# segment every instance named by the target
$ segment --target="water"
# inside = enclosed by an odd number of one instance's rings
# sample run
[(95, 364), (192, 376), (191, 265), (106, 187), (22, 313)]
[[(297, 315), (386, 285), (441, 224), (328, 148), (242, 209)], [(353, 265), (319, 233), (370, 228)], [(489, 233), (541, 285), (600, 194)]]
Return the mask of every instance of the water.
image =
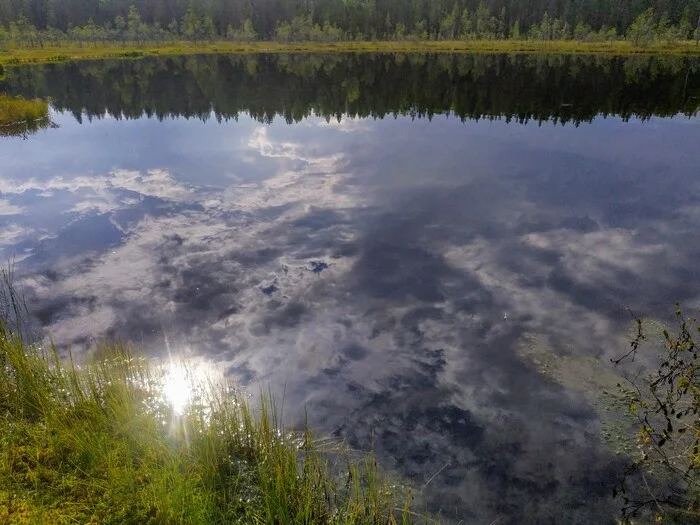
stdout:
[(607, 364), (626, 347), (631, 321), (626, 309), (665, 319), (675, 300), (694, 307), (698, 302), (700, 131), (700, 62), (696, 59), (506, 56), (267, 55), (176, 58), (60, 64), (9, 69), (0, 88), (14, 95), (52, 97), (54, 128), (0, 141), (0, 258), (13, 258), (36, 320), (60, 343), (87, 348), (96, 336), (133, 338), (156, 356), (169, 348), (209, 359), (252, 391), (268, 385), (285, 399), (285, 418), (300, 423), (306, 405), (311, 424), (364, 450), (374, 445), (385, 467), (420, 488), (428, 508), (465, 523), (613, 523), (617, 508), (610, 492), (626, 462), (605, 434), (621, 432), (619, 417), (607, 415), (603, 391), (612, 390), (620, 372)]

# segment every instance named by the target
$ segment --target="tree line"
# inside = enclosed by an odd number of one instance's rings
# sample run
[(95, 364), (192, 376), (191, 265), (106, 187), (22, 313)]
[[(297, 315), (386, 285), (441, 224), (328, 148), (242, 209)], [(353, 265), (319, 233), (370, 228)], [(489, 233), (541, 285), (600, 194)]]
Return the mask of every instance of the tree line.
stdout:
[(399, 39), (444, 40), (464, 39), (611, 40), (626, 38), (640, 45), (655, 39), (672, 41), (694, 39), (700, 42), (700, 0), (642, 0), (618, 2), (607, 0), (263, 0), (79, 0), (1, 0), (0, 5), (0, 40), (10, 40), (31, 46), (66, 40), (89, 41), (141, 41), (225, 39), (243, 41), (274, 39), (283, 41), (296, 40), (346, 40)]
[(245, 113), (264, 123), (279, 117), (293, 123), (313, 115), (334, 119), (353, 117), (382, 118), (396, 116), (431, 118), (435, 115), (449, 115), (463, 119), (500, 119), (525, 123), (531, 121), (578, 125), (602, 115), (647, 119), (653, 116), (696, 115), (700, 107), (700, 60), (696, 58), (635, 56), (627, 58), (573, 56), (425, 54), (371, 55), (281, 54), (277, 55), (220, 55), (148, 58), (136, 61), (104, 60), (97, 69), (92, 62), (62, 63), (8, 68), (6, 80), (0, 83), (0, 91), (27, 97), (50, 98), (56, 110), (72, 112), (77, 119), (103, 117), (106, 113), (118, 118), (138, 118), (146, 115), (161, 119), (172, 117), (235, 119)]

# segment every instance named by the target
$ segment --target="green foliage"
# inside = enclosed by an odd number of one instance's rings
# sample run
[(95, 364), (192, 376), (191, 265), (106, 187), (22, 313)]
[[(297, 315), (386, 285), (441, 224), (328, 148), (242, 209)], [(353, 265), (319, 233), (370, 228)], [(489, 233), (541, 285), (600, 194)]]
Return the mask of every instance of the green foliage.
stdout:
[(201, 22), (199, 18), (191, 6), (187, 11), (182, 20), (181, 25), (181, 34), (188, 38), (193, 40), (196, 42), (200, 34)]
[(250, 19), (248, 18), (244, 20), (238, 39), (244, 41), (253, 41), (257, 39), (257, 34)]
[(179, 35), (180, 29), (178, 22), (174, 17), (170, 22), (167, 27), (167, 31), (170, 35), (174, 37), (178, 35)]
[[(616, 490), (624, 499), (626, 517), (632, 517), (645, 507), (651, 506), (658, 518), (671, 523), (700, 523), (700, 507), (700, 347), (696, 341), (700, 330), (700, 324), (696, 319), (686, 318), (677, 305), (676, 313), (677, 325), (675, 330), (663, 329), (661, 360), (657, 369), (647, 376), (638, 375), (626, 386), (621, 388), (630, 411), (638, 421), (638, 454), (632, 467)], [(615, 362), (620, 363), (638, 355), (644, 343), (648, 342), (648, 330), (642, 319), (636, 318), (637, 333), (631, 344), (631, 350)], [(645, 493), (633, 496), (627, 492), (626, 480), (638, 474), (645, 476)]]
[(591, 40), (593, 31), (589, 25), (582, 22), (578, 22), (574, 28), (573, 34), (573, 38), (578, 41), (582, 42)]
[(673, 26), (670, 21), (668, 15), (664, 14), (660, 19), (656, 27), (655, 38), (658, 40), (664, 41), (670, 44), (674, 42), (687, 39), (689, 28), (687, 24), (682, 22), (679, 26)]
[(282, 42), (290, 42), (294, 41), (301, 42), (310, 41), (329, 42), (342, 40), (345, 36), (342, 30), (336, 26), (326, 21), (322, 26), (313, 22), (309, 15), (304, 17), (295, 17), (289, 22), (280, 22), (275, 31), (275, 38)]
[(202, 37), (203, 38), (213, 41), (216, 37), (217, 32), (212, 17), (209, 15), (203, 15), (200, 28)]
[(428, 33), (426, 29), (426, 24), (425, 20), (419, 20), (415, 26), (414, 37), (420, 40), (428, 40)]
[(580, 41), (608, 41), (622, 34), (637, 45), (645, 45), (654, 40), (670, 42), (700, 37), (700, 3), (696, 0), (642, 0), (635, 2), (598, 2), (594, 9), (588, 2), (529, 0), (445, 0), (401, 2), (377, 2), (373, 0), (319, 0), (313, 3), (284, 0), (251, 4), (248, 0), (209, 0), (202, 2), (187, 0), (94, 0), (89, 1), (31, 0), (8, 0), (10, 4), (23, 2), (32, 8), (3, 9), (0, 2), (0, 40), (28, 47), (41, 47), (67, 40), (91, 43), (114, 40), (135, 42), (172, 40), (179, 36), (195, 41), (223, 38), (234, 41), (273, 40), (289, 41), (386, 40), (443, 40), (520, 38), (525, 34), (531, 39), (546, 41), (576, 39)]
[(522, 36), (521, 33), (520, 23), (517, 19), (514, 24), (512, 26), (509, 35), (509, 39), (514, 40), (520, 40)]
[(405, 39), (407, 34), (407, 30), (405, 25), (400, 22), (396, 24), (395, 33), (395, 39), (400, 41)]
[[(125, 344), (102, 345), (80, 368), (70, 361), (62, 361), (54, 348), (28, 345), (8, 321), (14, 313), (6, 311), (0, 325), (0, 524), (75, 523), (114, 525), (294, 523), (344, 525), (413, 523), (409, 491), (391, 490), (382, 479), (377, 462), (370, 456), (357, 458), (335, 441), (315, 439), (308, 429), (297, 434), (280, 427), (275, 405), (266, 395), (254, 407), (228, 383), (195, 378), (183, 362), (155, 366)], [(192, 390), (191, 403), (181, 412), (176, 412), (162, 392), (174, 373), (183, 380), (176, 387)]]
[(129, 9), (127, 20), (127, 30), (130, 39), (140, 41), (146, 34), (148, 29), (142, 21), (140, 14), (134, 5), (132, 4)]
[(123, 39), (125, 35), (127, 25), (125, 20), (121, 15), (117, 15), (114, 20), (114, 25), (117, 36)]
[(655, 33), (656, 23), (656, 15), (653, 9), (650, 8), (642, 13), (636, 18), (627, 31), (627, 37), (636, 45), (645, 45), (652, 42)]
[(463, 38), (469, 39), (474, 36), (473, 31), (474, 30), (473, 23), (473, 19), (468, 8), (465, 7), (462, 12), (460, 18), (460, 25), (462, 33)]

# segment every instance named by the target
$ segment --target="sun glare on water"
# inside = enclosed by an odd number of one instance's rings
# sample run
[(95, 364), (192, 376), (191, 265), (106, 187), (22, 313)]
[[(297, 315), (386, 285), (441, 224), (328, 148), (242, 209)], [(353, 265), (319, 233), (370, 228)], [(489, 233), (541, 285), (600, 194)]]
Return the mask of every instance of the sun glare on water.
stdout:
[(168, 368), (166, 373), (163, 379), (162, 392), (165, 399), (172, 407), (173, 411), (176, 415), (182, 415), (192, 399), (193, 395), (193, 382), (187, 371), (181, 365), (171, 364)]
[(221, 385), (225, 383), (219, 367), (199, 358), (190, 356), (186, 357), (170, 357), (167, 361), (161, 362), (162, 370), (158, 386), (162, 400), (171, 406), (174, 416), (182, 416), (187, 412), (190, 405), (197, 403), (197, 399), (209, 388), (216, 385)]

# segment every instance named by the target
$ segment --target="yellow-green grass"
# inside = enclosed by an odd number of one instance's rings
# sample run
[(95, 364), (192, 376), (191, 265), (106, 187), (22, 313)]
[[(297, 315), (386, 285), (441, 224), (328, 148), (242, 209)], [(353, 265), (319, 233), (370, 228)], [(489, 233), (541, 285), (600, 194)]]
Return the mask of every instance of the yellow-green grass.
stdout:
[[(17, 124), (31, 122), (48, 117), (48, 103), (41, 100), (29, 100), (19, 97), (10, 97), (4, 94), (0, 94), (0, 127), (12, 126)], [(0, 129), (1, 134), (3, 129)]]
[(290, 434), (281, 427), (269, 395), (252, 404), (223, 382), (189, 380), (195, 393), (187, 409), (178, 414), (162, 395), (162, 384), (168, 370), (154, 365), (125, 344), (103, 345), (92, 357), (78, 367), (70, 360), (61, 360), (54, 348), (43, 349), (25, 343), (11, 328), (19, 325), (0, 320), (0, 524), (93, 524), (98, 525), (213, 524), (361, 524), (404, 525), (428, 521), (410, 512), (411, 491), (388, 486), (373, 457), (347, 453), (337, 442), (315, 440), (309, 430)]
[(261, 41), (253, 42), (236, 42), (222, 41), (193, 43), (189, 41), (115, 43), (66, 43), (27, 48), (10, 46), (0, 50), (0, 63), (13, 64), (101, 58), (123, 58), (153, 55), (209, 54), (216, 53), (271, 53), (386, 52), (453, 52), (476, 53), (521, 53), (598, 54), (621, 55), (644, 54), (700, 55), (700, 48), (695, 41), (687, 41), (670, 43), (656, 42), (645, 45), (635, 45), (628, 41), (594, 42), (562, 41), (500, 40), (440, 41), (418, 41), (405, 40), (399, 41), (290, 42)]

